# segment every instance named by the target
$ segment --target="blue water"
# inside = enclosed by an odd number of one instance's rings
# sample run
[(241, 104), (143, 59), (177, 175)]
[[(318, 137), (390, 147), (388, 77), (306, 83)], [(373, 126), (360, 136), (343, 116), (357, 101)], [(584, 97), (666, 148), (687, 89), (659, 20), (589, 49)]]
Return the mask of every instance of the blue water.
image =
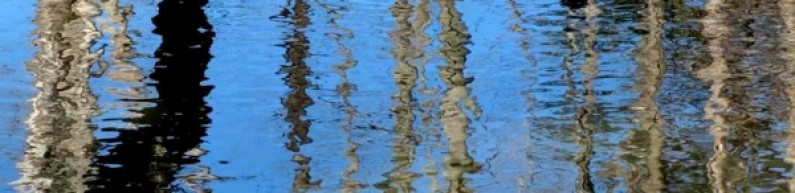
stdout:
[(793, 80), (795, 53), (795, 0), (738, 1), (720, 0), (666, 1), (564, 1), (398, 0), (394, 1), (324, 0), (253, 1), (243, 0), (176, 1), (112, 0), (27, 1), (7, 0), (0, 4), (0, 85), (1, 119), (6, 129), (0, 129), (0, 181), (7, 182), (1, 192), (545, 192), (788, 192), (794, 183), (791, 123), (795, 122)]

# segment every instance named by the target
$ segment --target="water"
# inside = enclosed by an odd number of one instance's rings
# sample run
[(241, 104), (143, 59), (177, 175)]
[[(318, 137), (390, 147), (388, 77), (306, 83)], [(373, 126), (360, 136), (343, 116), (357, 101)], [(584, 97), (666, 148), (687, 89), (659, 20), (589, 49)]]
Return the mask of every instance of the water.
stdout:
[(7, 182), (1, 192), (565, 192), (784, 192), (795, 190), (795, 135), (791, 131), (795, 116), (795, 0), (740, 1), (736, 0), (641, 1), (553, 0), (520, 1), (446, 0), (411, 0), (377, 1), (345, 0), (228, 1), (127, 0), (7, 0), (0, 4), (0, 61), (1, 109), (0, 181)]

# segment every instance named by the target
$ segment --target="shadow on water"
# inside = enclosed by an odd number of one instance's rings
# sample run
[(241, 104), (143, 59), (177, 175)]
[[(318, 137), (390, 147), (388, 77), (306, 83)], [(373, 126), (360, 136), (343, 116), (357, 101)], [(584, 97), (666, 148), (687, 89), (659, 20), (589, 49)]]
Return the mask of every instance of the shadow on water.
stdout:
[[(158, 92), (157, 98), (143, 100), (154, 103), (154, 107), (147, 107), (140, 110), (138, 117), (125, 118), (124, 121), (133, 124), (135, 129), (111, 128), (102, 128), (106, 132), (118, 132), (118, 137), (99, 140), (107, 150), (107, 154), (97, 156), (92, 165), (96, 170), (86, 177), (90, 192), (171, 192), (186, 188), (199, 192), (209, 191), (202, 187), (201, 182), (214, 178), (207, 174), (178, 176), (179, 172), (189, 165), (199, 163), (199, 158), (207, 152), (199, 147), (211, 121), (208, 115), (211, 109), (203, 99), (212, 91), (212, 86), (201, 85), (206, 78), (204, 73), (211, 58), (210, 49), (214, 34), (202, 7), (207, 4), (206, 0), (191, 1), (165, 0), (158, 4), (159, 12), (152, 20), (155, 26), (153, 33), (158, 34), (162, 37), (162, 42), (155, 53), (157, 60), (154, 71), (149, 77), (156, 82), (151, 84)], [(175, 184), (178, 178), (189, 187), (180, 187)]]
[(27, 148), (24, 156), (18, 166), (22, 178), (13, 183), (20, 192), (42, 192), (65, 191), (84, 192), (87, 188), (83, 183), (83, 175), (89, 173), (91, 160), (96, 145), (93, 133), (95, 129), (90, 120), (97, 112), (96, 99), (88, 85), (90, 67), (97, 61), (98, 52), (92, 52), (89, 48), (100, 35), (90, 19), (100, 14), (98, 6), (90, 1), (80, 0), (62, 1), (40, 0), (36, 12), (35, 22), (38, 27), (36, 31), (37, 38), (33, 43), (38, 49), (33, 60), (26, 65), (35, 78), (34, 84), (38, 91), (32, 100), (32, 111), (27, 120), (28, 128)]
[(292, 188), (296, 193), (319, 188), (321, 181), (313, 181), (310, 175), (310, 165), (311, 157), (306, 156), (301, 153), (300, 146), (313, 142), (309, 135), (309, 130), (311, 126), (311, 121), (302, 117), (306, 115), (308, 107), (314, 104), (313, 99), (307, 94), (307, 90), (312, 84), (307, 77), (311, 74), (310, 68), (305, 60), (310, 56), (309, 49), (310, 42), (304, 31), (310, 25), (309, 12), (310, 8), (308, 2), (301, 0), (296, 0), (291, 3), (292, 8), (283, 10), (284, 15), (281, 15), (295, 28), (282, 46), (287, 50), (284, 56), (289, 64), (281, 68), (279, 72), (287, 74), (284, 80), (286, 85), (291, 89), (290, 93), (282, 101), (287, 111), (285, 119), (290, 125), (291, 129), (287, 134), (288, 142), (286, 145), (287, 149), (294, 152), (292, 159), (298, 166), (293, 181)]

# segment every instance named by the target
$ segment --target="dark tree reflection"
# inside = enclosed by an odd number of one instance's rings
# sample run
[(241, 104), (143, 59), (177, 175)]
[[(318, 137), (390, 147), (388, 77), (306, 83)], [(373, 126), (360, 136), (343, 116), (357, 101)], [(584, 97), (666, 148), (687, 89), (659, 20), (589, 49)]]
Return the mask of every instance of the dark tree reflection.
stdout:
[(180, 0), (164, 0), (159, 5), (159, 12), (152, 20), (156, 27), (153, 33), (162, 35), (162, 43), (154, 54), (159, 60), (155, 65), (155, 70), (149, 77), (157, 83), (152, 84), (158, 92), (159, 96), (151, 100), (155, 105), (141, 111), (142, 116), (124, 120), (135, 125), (138, 129), (126, 129), (104, 128), (105, 131), (117, 131), (119, 137), (99, 140), (104, 144), (110, 147), (107, 154), (98, 156), (94, 162), (97, 172), (89, 177), (90, 192), (170, 192), (177, 188), (173, 184), (176, 179), (176, 175), (184, 165), (199, 163), (199, 157), (205, 153), (199, 147), (206, 132), (207, 126), (211, 121), (208, 116), (211, 110), (203, 99), (212, 91), (212, 86), (202, 85), (202, 81), (206, 79), (204, 73), (211, 58), (210, 49), (214, 34), (202, 7), (207, 4), (207, 0), (184, 1)]
[(281, 72), (288, 74), (284, 79), (285, 83), (291, 90), (287, 97), (281, 100), (287, 111), (285, 120), (291, 125), (291, 129), (287, 134), (288, 140), (287, 149), (295, 153), (292, 159), (298, 166), (292, 185), (293, 191), (302, 191), (308, 189), (319, 187), (320, 181), (312, 181), (309, 167), (311, 158), (300, 153), (300, 145), (311, 143), (312, 139), (308, 135), (311, 124), (311, 120), (301, 118), (307, 114), (306, 109), (314, 103), (311, 97), (307, 94), (307, 89), (312, 85), (307, 77), (311, 72), (310, 68), (304, 60), (309, 56), (309, 42), (308, 38), (304, 33), (305, 28), (310, 24), (308, 14), (310, 7), (308, 3), (302, 0), (294, 0), (291, 11), (286, 9), (282, 11), (282, 16), (286, 16), (293, 29), (293, 31), (282, 46), (287, 50), (284, 56), (289, 64), (282, 67)]

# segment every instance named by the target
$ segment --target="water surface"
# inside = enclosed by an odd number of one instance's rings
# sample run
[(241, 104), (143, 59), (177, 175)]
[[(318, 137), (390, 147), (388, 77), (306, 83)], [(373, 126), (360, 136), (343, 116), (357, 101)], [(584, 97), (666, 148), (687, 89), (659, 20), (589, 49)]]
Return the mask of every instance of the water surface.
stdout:
[(1, 4), (0, 57), (0, 102), (7, 108), (0, 113), (5, 129), (0, 130), (0, 180), (7, 183), (2, 192), (758, 192), (787, 192), (795, 189), (795, 137), (791, 130), (795, 121), (795, 0), (671, 0), (538, 0), (534, 1), (430, 0), (361, 1), (357, 0), (296, 0), (274, 1), (232, 0), (102, 0), (7, 0)]

